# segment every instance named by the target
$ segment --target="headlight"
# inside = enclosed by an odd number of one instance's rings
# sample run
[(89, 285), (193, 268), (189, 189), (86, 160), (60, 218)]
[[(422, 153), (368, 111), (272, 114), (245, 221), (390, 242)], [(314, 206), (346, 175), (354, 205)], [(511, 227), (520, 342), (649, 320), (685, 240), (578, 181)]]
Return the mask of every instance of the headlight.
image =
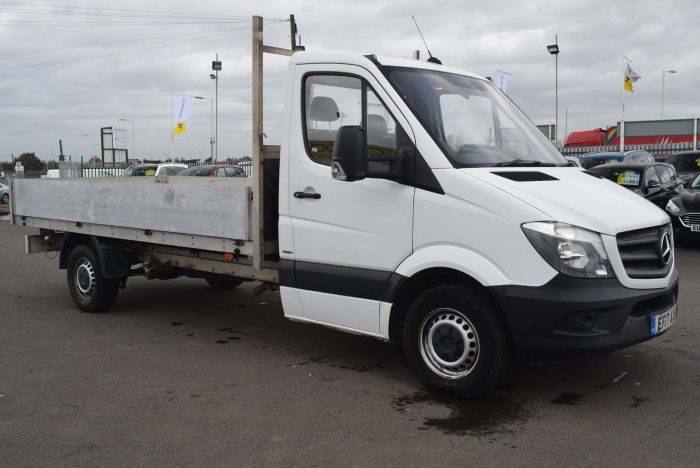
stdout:
[(677, 213), (681, 210), (680, 209), (672, 200), (669, 200), (666, 206), (666, 210), (672, 213)]
[(600, 234), (568, 224), (555, 222), (534, 222), (522, 224), (523, 232), (536, 250), (553, 268), (560, 272), (570, 276), (588, 278), (611, 278), (615, 276), (607, 256)]

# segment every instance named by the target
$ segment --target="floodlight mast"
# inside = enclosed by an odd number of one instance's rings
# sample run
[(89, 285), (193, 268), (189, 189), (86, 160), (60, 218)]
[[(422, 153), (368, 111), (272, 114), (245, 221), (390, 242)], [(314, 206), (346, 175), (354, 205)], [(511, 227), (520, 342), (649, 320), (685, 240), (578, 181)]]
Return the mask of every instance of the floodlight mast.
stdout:
[(558, 122), (558, 56), (560, 52), (558, 45), (558, 35), (555, 35), (555, 43), (546, 46), (549, 53), (555, 57), (555, 142), (558, 146), (558, 129), (559, 131)]

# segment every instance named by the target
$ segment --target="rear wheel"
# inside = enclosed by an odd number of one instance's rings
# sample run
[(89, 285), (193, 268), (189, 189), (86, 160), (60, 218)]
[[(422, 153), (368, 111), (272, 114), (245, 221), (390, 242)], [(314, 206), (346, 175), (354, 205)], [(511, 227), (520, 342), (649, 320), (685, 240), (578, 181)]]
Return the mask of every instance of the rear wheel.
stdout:
[(9, 204), (9, 195), (10, 194), (6, 193), (4, 194), (3, 194), (1, 199), (0, 200), (1, 203), (4, 204)]
[(511, 354), (510, 340), (506, 325), (498, 309), (485, 297), (478, 292), (461, 284), (452, 284), (433, 288), (423, 293), (414, 301), (407, 314), (402, 331), (402, 343), (407, 360), (420, 380), (435, 391), (466, 397), (474, 397), (484, 393), (496, 385), (507, 369)]
[(85, 312), (100, 312), (109, 309), (115, 302), (118, 294), (119, 284), (119, 279), (113, 279), (105, 278), (102, 274), (98, 258), (93, 249), (85, 245), (79, 245), (73, 249), (68, 259), (67, 272), (68, 285), (72, 298), (79, 309)]
[(209, 277), (205, 279), (208, 284), (214, 289), (219, 290), (227, 290), (234, 289), (242, 283), (242, 280), (234, 277)]

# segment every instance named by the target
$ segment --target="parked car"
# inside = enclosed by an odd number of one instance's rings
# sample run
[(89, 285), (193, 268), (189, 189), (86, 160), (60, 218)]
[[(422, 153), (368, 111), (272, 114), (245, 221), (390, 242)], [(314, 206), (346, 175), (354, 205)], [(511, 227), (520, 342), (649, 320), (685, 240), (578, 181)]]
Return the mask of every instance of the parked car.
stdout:
[(664, 163), (634, 162), (605, 164), (589, 169), (589, 171), (612, 181), (639, 194), (648, 200), (663, 208), (671, 197), (677, 195), (682, 187), (683, 181), (677, 177), (674, 167)]
[(671, 155), (666, 161), (667, 164), (671, 164), (675, 169), (681, 179), (688, 181), (692, 179), (700, 170), (700, 151), (683, 151)]
[(655, 162), (654, 157), (646, 151), (642, 150), (631, 150), (624, 152), (595, 152), (587, 153), (579, 157), (581, 164), (584, 169), (588, 169), (599, 165), (620, 162)]
[(177, 174), (188, 167), (187, 165), (179, 163), (159, 163), (157, 164), (143, 164), (131, 166), (124, 170), (119, 176), (159, 176), (164, 175), (173, 176)]
[(675, 234), (700, 233), (700, 172), (686, 184), (686, 188), (681, 191), (677, 196), (670, 199), (667, 203), (665, 208), (672, 221)]
[(177, 175), (182, 176), (191, 176), (214, 177), (248, 177), (245, 171), (242, 167), (235, 165), (227, 165), (223, 164), (221, 165), (211, 165), (195, 166), (184, 170)]
[(582, 167), (582, 165), (579, 159), (580, 158), (569, 156), (565, 156), (565, 159), (568, 161), (570, 166), (578, 167)]
[(0, 185), (0, 204), (9, 204), (9, 188), (7, 185), (1, 184)]

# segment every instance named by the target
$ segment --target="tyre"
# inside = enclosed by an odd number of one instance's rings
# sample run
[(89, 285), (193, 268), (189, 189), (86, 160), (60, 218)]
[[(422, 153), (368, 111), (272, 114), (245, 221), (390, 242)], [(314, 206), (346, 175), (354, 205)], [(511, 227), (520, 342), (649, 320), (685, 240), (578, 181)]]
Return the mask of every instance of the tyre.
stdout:
[(1, 200), (0, 198), (0, 203), (5, 204), (9, 204), (9, 195), (10, 194), (6, 193), (4, 195), (3, 193)]
[(67, 274), (68, 286), (73, 300), (79, 309), (85, 312), (98, 312), (105, 311), (113, 305), (117, 298), (119, 287), (119, 279), (109, 279), (104, 277), (101, 272), (101, 268), (96, 254), (90, 246), (80, 245), (73, 249), (68, 259)]
[(512, 349), (507, 325), (499, 310), (489, 299), (473, 289), (461, 284), (449, 284), (427, 290), (417, 298), (408, 310), (402, 329), (402, 345), (407, 361), (420, 380), (434, 391), (465, 397), (476, 397), (486, 392), (496, 385), (508, 368)]
[(242, 283), (242, 280), (234, 277), (223, 277), (210, 277), (205, 279), (208, 284), (215, 290), (227, 290), (234, 289)]

